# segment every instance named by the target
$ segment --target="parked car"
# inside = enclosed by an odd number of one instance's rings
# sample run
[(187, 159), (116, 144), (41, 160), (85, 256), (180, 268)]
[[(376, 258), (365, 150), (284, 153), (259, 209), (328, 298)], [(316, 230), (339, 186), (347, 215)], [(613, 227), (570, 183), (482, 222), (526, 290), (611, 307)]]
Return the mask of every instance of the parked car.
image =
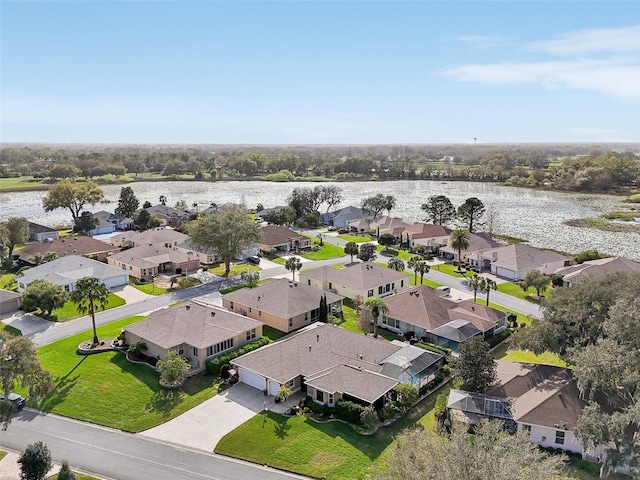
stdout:
[(328, 231), (336, 231), (337, 229), (337, 227), (333, 226), (329, 226), (328, 229)]
[(449, 286), (443, 286), (445, 285), (438, 287), (437, 286), (437, 290), (442, 292), (446, 295), (450, 294), (450, 290), (451, 290)]
[[(24, 408), (25, 404), (25, 400), (24, 399), (21, 395), (11, 392), (8, 397), (9, 401), (10, 401), (15, 405), (16, 409), (16, 410), (20, 411)], [(0, 394), (0, 401), (4, 401), (4, 394)]]
[(254, 265), (259, 265), (260, 263), (260, 258), (256, 256), (249, 256), (246, 261)]
[(338, 230), (338, 234), (345, 234), (349, 233), (349, 230), (345, 228), (342, 228)]

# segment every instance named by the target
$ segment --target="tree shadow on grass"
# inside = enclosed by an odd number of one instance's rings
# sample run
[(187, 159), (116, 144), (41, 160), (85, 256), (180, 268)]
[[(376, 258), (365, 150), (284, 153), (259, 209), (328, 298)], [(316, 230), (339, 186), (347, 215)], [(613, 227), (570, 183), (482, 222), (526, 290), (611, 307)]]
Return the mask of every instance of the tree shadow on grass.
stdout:
[(50, 410), (64, 401), (77, 382), (81, 374), (72, 375), (82, 364), (87, 358), (87, 356), (83, 356), (73, 368), (63, 376), (57, 378), (54, 388), (50, 394), (41, 403), (43, 409)]
[(111, 357), (110, 362), (119, 367), (123, 373), (127, 373), (133, 376), (140, 381), (147, 385), (148, 388), (155, 392), (160, 391), (159, 378), (159, 374), (154, 368), (149, 365), (143, 364), (136, 364), (129, 362), (126, 358), (126, 354), (122, 352), (119, 352)]
[(175, 389), (165, 390), (167, 389), (162, 389), (155, 392), (151, 398), (150, 402), (145, 407), (146, 410), (152, 412), (161, 414), (165, 418), (170, 416), (173, 409), (177, 407), (183, 401), (184, 394), (181, 390)]
[(288, 423), (289, 417), (279, 416), (270, 418), (275, 422), (274, 427), (274, 433), (278, 439), (285, 439), (288, 435), (288, 431), (292, 428)]

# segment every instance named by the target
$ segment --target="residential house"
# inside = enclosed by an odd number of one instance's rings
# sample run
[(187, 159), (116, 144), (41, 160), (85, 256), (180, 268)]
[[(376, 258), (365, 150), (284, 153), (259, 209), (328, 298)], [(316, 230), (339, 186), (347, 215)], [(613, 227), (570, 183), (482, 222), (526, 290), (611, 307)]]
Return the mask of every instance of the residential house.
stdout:
[(333, 406), (340, 398), (363, 404), (372, 404), (379, 408), (384, 404), (386, 395), (398, 384), (404, 381), (418, 385), (423, 385), (434, 378), (442, 365), (442, 356), (408, 345), (392, 343), (351, 332), (329, 324), (317, 322), (273, 343), (235, 359), (231, 363), (238, 373), (240, 381), (275, 396), (282, 385), (286, 385), (293, 391), (302, 390), (317, 403)]
[(512, 428), (527, 431), (532, 442), (544, 447), (557, 448), (591, 457), (602, 457), (602, 446), (593, 451), (587, 452), (574, 434), (578, 419), (585, 405), (575, 382), (568, 370), (557, 367), (497, 361), (497, 383), (484, 394), (473, 393), (452, 389), (449, 394), (447, 407), (453, 419), (473, 425), (484, 418), (499, 419), (512, 424)]
[(441, 291), (424, 285), (420, 285), (387, 297), (385, 301), (389, 312), (378, 320), (378, 324), (384, 328), (404, 336), (408, 332), (413, 332), (413, 336), (418, 339), (457, 350), (459, 344), (472, 336), (481, 335), (486, 339), (506, 329), (508, 314), (470, 301), (453, 301), (443, 297)]
[[(215, 252), (211, 252), (195, 244), (190, 240), (175, 246), (174, 249), (197, 256), (199, 259), (201, 264), (209, 265), (222, 262), (222, 260), (218, 258)], [(260, 250), (258, 246), (255, 246), (244, 250), (236, 258), (236, 260), (242, 261), (251, 256), (255, 256), (259, 254)]]
[(569, 266), (571, 257), (547, 250), (542, 250), (527, 244), (518, 243), (470, 253), (466, 256), (471, 266), (478, 267), (484, 271), (489, 271), (493, 274), (514, 281), (520, 281), (532, 270), (537, 270), (546, 275), (552, 274), (559, 268)]
[(200, 266), (200, 260), (197, 255), (177, 250), (172, 247), (157, 246), (149, 245), (141, 245), (123, 251), (107, 258), (108, 265), (127, 271), (129, 275), (139, 280), (150, 280), (157, 275), (163, 273), (171, 273), (178, 274), (191, 272), (195, 273)]
[(410, 287), (410, 277), (400, 272), (368, 262), (358, 262), (339, 269), (326, 266), (299, 273), (300, 283), (319, 289), (335, 293), (351, 299), (360, 296), (365, 299), (371, 297), (384, 297)]
[(640, 274), (640, 263), (621, 257), (609, 257), (607, 258), (585, 261), (585, 263), (557, 269), (554, 273), (563, 276), (564, 286), (570, 287), (589, 280), (615, 272), (624, 272), (634, 274)]
[[(466, 250), (462, 250), (462, 261), (465, 262), (476, 252), (482, 251), (499, 247), (501, 244), (490, 237), (488, 233), (481, 232), (479, 233), (470, 233), (470, 245)], [(439, 249), (439, 255), (444, 258), (450, 260), (459, 261), (458, 256), (458, 250), (451, 247), (450, 239), (448, 239), (447, 244)]]
[(259, 248), (264, 251), (269, 251), (273, 249), (278, 253), (283, 253), (296, 252), (301, 249), (310, 248), (311, 244), (310, 239), (284, 226), (272, 225), (268, 225), (261, 228), (262, 237), (258, 244)]
[(189, 240), (188, 235), (182, 233), (167, 227), (159, 227), (140, 232), (136, 231), (128, 231), (119, 235), (112, 237), (110, 241), (114, 245), (125, 247), (134, 247), (142, 245), (159, 247), (172, 248)]
[(319, 320), (319, 308), (321, 296), (326, 295), (328, 313), (336, 315), (341, 313), (343, 297), (334, 293), (327, 292), (296, 282), (291, 282), (286, 279), (277, 279), (265, 283), (255, 288), (245, 288), (225, 294), (222, 298), (223, 306), (230, 310), (260, 321), (282, 332), (291, 332)]
[(451, 229), (445, 227), (440, 225), (434, 225), (422, 223), (415, 223), (404, 229), (404, 238), (403, 242), (407, 243), (407, 238), (410, 247), (415, 247), (421, 245), (434, 249), (447, 245), (450, 237)]
[(120, 248), (90, 237), (83, 236), (62, 237), (51, 241), (38, 244), (32, 244), (28, 245), (22, 249), (14, 251), (14, 257), (20, 265), (36, 265), (35, 258), (38, 254), (43, 256), (49, 253), (54, 253), (60, 258), (69, 255), (78, 255), (95, 260), (102, 261), (106, 261), (107, 256), (119, 252)]
[(380, 235), (384, 233), (392, 233), (399, 228), (403, 229), (410, 225), (410, 224), (399, 218), (386, 216), (381, 216), (371, 219), (367, 218), (348, 222), (348, 225), (351, 231), (357, 233), (366, 233), (372, 230), (380, 233)]
[(146, 346), (145, 355), (162, 359), (170, 350), (174, 350), (183, 358), (189, 362), (194, 372), (204, 369), (206, 359), (219, 355), (227, 351), (241, 346), (262, 336), (262, 323), (215, 306), (201, 304), (193, 301), (189, 301), (183, 304), (166, 309), (156, 310), (149, 315), (146, 320), (128, 326), (123, 329), (127, 345), (134, 345), (142, 341)]
[(19, 293), (3, 289), (0, 289), (0, 317), (6, 314), (12, 313), (20, 309), (21, 305), (21, 294)]
[(43, 242), (51, 240), (59, 239), (59, 232), (53, 228), (34, 223), (35, 222), (28, 221), (29, 233), (29, 239), (34, 241)]
[(360, 220), (373, 219), (373, 214), (368, 211), (358, 207), (350, 206), (325, 213), (320, 215), (320, 220), (323, 225), (334, 226), (338, 228), (348, 228), (349, 222)]
[(89, 234), (93, 236), (112, 233), (116, 231), (123, 231), (135, 229), (135, 224), (132, 219), (113, 213), (105, 211), (99, 211), (92, 214), (98, 222), (95, 228), (89, 231)]
[[(145, 208), (152, 217), (156, 217), (160, 222), (161, 226), (179, 226), (184, 222), (189, 220), (190, 214), (165, 205), (160, 204)], [(135, 211), (136, 216), (140, 213), (142, 209), (139, 209)]]
[(60, 258), (26, 270), (17, 278), (19, 292), (23, 292), (25, 288), (35, 280), (45, 280), (61, 287), (67, 293), (74, 291), (77, 280), (86, 277), (96, 277), (100, 283), (104, 283), (107, 287), (112, 288), (128, 284), (129, 276), (127, 272), (101, 262), (76, 255), (67, 255)]

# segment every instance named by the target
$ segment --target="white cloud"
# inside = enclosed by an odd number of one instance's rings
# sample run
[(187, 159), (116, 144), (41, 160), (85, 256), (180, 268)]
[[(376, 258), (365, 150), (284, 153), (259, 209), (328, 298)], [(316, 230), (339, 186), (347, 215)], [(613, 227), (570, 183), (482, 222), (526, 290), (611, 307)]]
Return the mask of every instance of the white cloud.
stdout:
[(583, 30), (567, 33), (554, 40), (541, 41), (533, 42), (527, 45), (529, 49), (558, 55), (577, 54), (590, 54), (612, 52), (618, 53), (629, 52), (640, 52), (640, 25), (631, 26), (613, 29), (599, 29)]

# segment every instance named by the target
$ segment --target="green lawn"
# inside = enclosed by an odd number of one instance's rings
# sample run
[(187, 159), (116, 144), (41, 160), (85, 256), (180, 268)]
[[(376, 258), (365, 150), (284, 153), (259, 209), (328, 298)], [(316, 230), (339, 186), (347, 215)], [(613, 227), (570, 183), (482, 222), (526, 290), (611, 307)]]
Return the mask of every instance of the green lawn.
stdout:
[(147, 283), (141, 284), (134, 282), (130, 282), (131, 286), (132, 286), (140, 291), (149, 295), (161, 295), (166, 293), (170, 290), (156, 286), (152, 283)]
[(320, 424), (303, 417), (285, 417), (269, 412), (266, 418), (259, 414), (224, 437), (214, 449), (218, 453), (314, 477), (332, 480), (347, 479), (361, 479), (369, 472), (372, 465), (378, 465), (383, 461), (384, 453), (398, 433), (405, 428), (420, 426), (434, 432), (435, 422), (433, 411), (437, 393), (448, 393), (450, 387), (446, 386), (424, 400), (396, 423), (368, 436), (357, 434), (353, 428), (340, 422)]
[(0, 450), (0, 462), (7, 454), (7, 452)]
[(284, 258), (280, 257), (274, 257), (274, 258), (270, 260), (273, 262), (282, 265), (284, 265), (286, 261)]
[(390, 258), (397, 257), (407, 261), (414, 255), (409, 252), (404, 250), (398, 250), (393, 248), (385, 249), (385, 247), (381, 245), (376, 245), (376, 249), (378, 253), (378, 260), (383, 261), (386, 263)]
[[(77, 472), (74, 471), (77, 480), (100, 480), (96, 477), (95, 477)], [(47, 476), (47, 480), (58, 480), (58, 476), (56, 473), (55, 475), (48, 477)]]
[[(89, 422), (133, 432), (138, 432), (160, 424), (186, 411), (218, 393), (220, 385), (213, 376), (201, 374), (189, 379), (180, 391), (166, 391), (159, 386), (157, 372), (149, 367), (128, 362), (122, 352), (107, 352), (85, 356), (76, 355), (76, 349), (81, 342), (90, 338), (91, 332), (87, 331), (37, 349), (42, 366), (53, 374), (55, 389), (40, 406), (43, 410)], [(145, 317), (134, 316), (99, 327), (97, 332), (101, 338), (112, 338), (118, 336), (124, 326), (140, 321)]]
[[(408, 270), (401, 272), (409, 277), (410, 277), (410, 286), (420, 285), (420, 274), (417, 275), (417, 284), (416, 281), (416, 277), (413, 272), (414, 271)], [(421, 284), (435, 288), (443, 285), (430, 279), (425, 276)], [(373, 262), (376, 264), (383, 267), (387, 267), (387, 264), (382, 262)]]
[(14, 336), (21, 336), (22, 334), (20, 330), (14, 327), (5, 324), (0, 322), (0, 331), (4, 331)]
[(25, 188), (46, 187), (46, 185), (43, 185), (41, 179), (35, 179), (31, 176), (22, 176), (20, 177), (6, 178), (2, 178), (2, 181), (0, 183), (0, 190), (5, 190), (19, 188)]
[[(15, 276), (13, 273), (5, 273), (7, 274), (2, 274), (0, 277), (0, 289), (6, 289), (8, 284), (10, 283), (14, 280)], [(16, 287), (17, 289), (17, 285), (16, 283)]]
[(318, 250), (309, 252), (302, 255), (301, 256), (307, 259), (312, 260), (322, 260), (334, 258), (341, 257), (345, 255), (343, 247), (336, 246), (325, 242), (323, 246)]
[[(343, 329), (360, 334), (364, 334), (356, 322), (356, 314), (351, 300), (345, 298), (343, 302), (343, 317), (345, 321), (339, 325)], [(377, 333), (388, 341), (394, 340), (395, 339), (404, 340), (404, 338), (381, 328), (377, 328)]]
[(267, 325), (263, 325), (263, 336), (267, 337), (273, 341), (275, 341), (287, 334)]
[(369, 236), (361, 236), (355, 235), (344, 234), (340, 235), (335, 236), (340, 239), (344, 240), (348, 242), (361, 243), (365, 243), (375, 241), (375, 239), (373, 239)]
[(514, 283), (499, 283), (498, 286), (498, 291), (515, 297), (529, 301), (533, 303), (539, 304), (541, 302), (539, 300), (531, 296), (531, 294), (536, 294), (535, 288), (531, 287), (528, 288), (527, 292), (523, 291), (521, 287)]
[[(243, 270), (250, 269), (248, 270), (259, 271), (262, 269), (260, 267), (246, 263), (240, 264), (232, 264), (230, 270), (228, 277), (232, 277), (239, 276)], [(223, 276), (225, 271), (225, 267), (223, 263), (217, 267), (209, 268), (208, 272), (218, 276)]]
[(454, 271), (457, 267), (451, 264), (439, 264), (432, 267), (437, 271), (459, 278), (466, 278), (467, 276), (471, 276), (472, 272), (466, 271), (462, 273), (458, 273)]
[[(62, 308), (56, 309), (48, 316), (43, 316), (46, 320), (57, 322), (64, 322), (83, 316), (77, 312), (77, 304), (69, 300), (63, 306)], [(125, 305), (125, 300), (118, 296), (110, 292), (107, 306), (105, 310)]]

